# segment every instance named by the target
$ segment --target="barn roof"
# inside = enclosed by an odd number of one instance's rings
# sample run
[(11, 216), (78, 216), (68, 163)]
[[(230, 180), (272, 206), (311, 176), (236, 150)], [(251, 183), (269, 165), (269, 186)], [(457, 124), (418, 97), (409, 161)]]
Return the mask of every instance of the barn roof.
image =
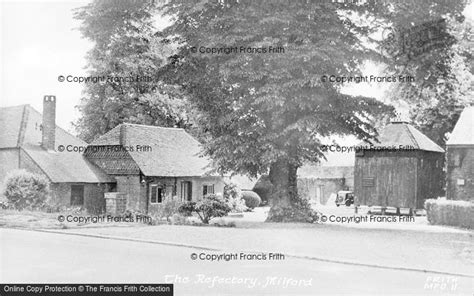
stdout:
[(414, 149), (419, 150), (437, 152), (443, 153), (444, 151), (442, 148), (431, 140), (425, 135), (411, 125), (405, 122), (393, 122), (385, 127), (381, 132), (379, 138), (378, 137), (379, 142), (371, 145), (373, 146), (382, 148), (387, 147), (398, 147), (402, 146), (407, 147), (414, 147)]
[(447, 145), (474, 145), (474, 106), (466, 107), (462, 112), (459, 119), (456, 124), (451, 135), (450, 136), (448, 142), (447, 140)]
[[(90, 163), (83, 157), (81, 153), (73, 152), (67, 152), (47, 151), (41, 147), (42, 136), (42, 132), (40, 128), (42, 121), (42, 114), (37, 111), (29, 105), (20, 105), (22, 106), (6, 107), (0, 108), (0, 148), (22, 148), (49, 178), (54, 183), (68, 182), (73, 183), (99, 183), (116, 182), (112, 178), (108, 176), (97, 167)], [(86, 146), (85, 142), (70, 134), (56, 125), (56, 137), (55, 144), (57, 148), (59, 145)]]
[[(201, 148), (200, 143), (183, 129), (177, 128), (169, 128), (143, 125), (133, 124), (121, 124), (108, 132), (91, 143), (90, 146), (100, 146), (119, 145), (134, 148), (127, 151), (145, 176), (186, 177), (207, 175), (211, 167), (209, 159), (200, 156)], [(151, 151), (138, 151), (137, 146), (151, 147)]]

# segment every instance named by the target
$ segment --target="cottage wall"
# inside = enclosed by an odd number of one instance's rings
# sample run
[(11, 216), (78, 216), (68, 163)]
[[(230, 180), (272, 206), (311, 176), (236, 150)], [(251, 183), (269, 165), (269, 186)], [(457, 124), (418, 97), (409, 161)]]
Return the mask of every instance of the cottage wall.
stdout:
[(329, 179), (315, 178), (298, 178), (298, 192), (300, 196), (305, 198), (312, 202), (323, 204), (326, 204), (332, 193), (337, 193), (338, 191), (352, 189), (346, 183), (346, 178), (333, 178)]
[(448, 146), (447, 151), (447, 198), (455, 200), (467, 200), (474, 201), (474, 147), (458, 147)]
[(75, 183), (50, 183), (51, 194), (49, 202), (50, 204), (55, 205), (67, 207), (71, 207), (71, 186), (75, 185), (79, 185), (84, 186), (84, 202), (83, 206), (88, 212), (92, 214), (96, 214), (104, 212), (105, 208), (105, 204), (104, 193), (110, 191), (110, 185), (106, 184)]
[(203, 196), (203, 185), (214, 185), (214, 193), (222, 196), (225, 183), (221, 177), (153, 177), (151, 178), (147, 178), (148, 182), (147, 191), (148, 213), (155, 213), (159, 211), (163, 204), (151, 204), (148, 199), (149, 195), (150, 185), (155, 184), (162, 185), (165, 189), (165, 198), (177, 197), (181, 200), (186, 200), (186, 197), (181, 196), (181, 182), (191, 182), (192, 190), (192, 200), (197, 201), (202, 200)]
[(127, 193), (127, 209), (144, 212), (148, 211), (147, 210), (147, 194), (146, 196), (147, 189), (145, 183), (140, 183), (140, 175), (117, 175), (115, 176), (117, 183), (117, 192), (123, 193)]

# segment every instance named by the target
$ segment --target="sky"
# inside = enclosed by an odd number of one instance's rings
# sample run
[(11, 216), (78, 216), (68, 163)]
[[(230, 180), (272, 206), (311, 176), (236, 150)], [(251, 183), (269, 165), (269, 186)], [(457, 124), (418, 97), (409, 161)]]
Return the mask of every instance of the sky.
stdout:
[(67, 74), (80, 75), (85, 73), (84, 68), (86, 64), (85, 54), (92, 47), (92, 43), (82, 38), (78, 29), (80, 23), (73, 19), (72, 9), (86, 5), (88, 1), (66, 1), (62, 2), (42, 1), (20, 1), (10, 2), (0, 1), (0, 15), (1, 25), (0, 29), (1, 59), (0, 88), (0, 107), (29, 104), (42, 113), (42, 101), (44, 95), (57, 95), (57, 124), (70, 131), (74, 131), (71, 122), (79, 117), (79, 112), (74, 108), (79, 102), (83, 85), (71, 83), (62, 83), (58, 82), (58, 76)]
[[(57, 116), (56, 121), (58, 125), (75, 134), (72, 122), (76, 121), (80, 115), (76, 108), (80, 101), (83, 84), (62, 82), (57, 81), (59, 75), (87, 76), (85, 71), (86, 61), (85, 57), (88, 50), (92, 47), (92, 43), (82, 38), (78, 28), (81, 24), (73, 18), (72, 9), (86, 5), (89, 1), (10, 1), (0, 0), (0, 107), (29, 104), (37, 110), (42, 112), (42, 101), (44, 95), (57, 95)], [(350, 94), (372, 96), (380, 99), (386, 86), (382, 84), (370, 85), (363, 82), (350, 88)], [(377, 71), (374, 65), (368, 65), (365, 72), (369, 75)], [(472, 20), (474, 8), (472, 4), (465, 14)]]

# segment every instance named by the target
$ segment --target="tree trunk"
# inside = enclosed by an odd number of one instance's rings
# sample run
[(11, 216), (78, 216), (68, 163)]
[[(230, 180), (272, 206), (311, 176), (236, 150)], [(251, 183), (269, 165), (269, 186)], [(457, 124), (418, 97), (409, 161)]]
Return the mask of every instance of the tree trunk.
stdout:
[(273, 164), (270, 169), (269, 178), (273, 186), (271, 194), (272, 198), (270, 202), (272, 207), (287, 207), (291, 206), (292, 202), (297, 196), (297, 178), (296, 176), (297, 168), (294, 164), (293, 166), (288, 160), (284, 159), (283, 160), (279, 160)]
[(267, 218), (267, 222), (314, 222), (316, 212), (312, 210), (307, 201), (299, 198), (297, 188), (297, 170), (298, 166), (290, 160), (286, 159), (281, 159), (272, 164), (269, 175), (270, 180), (273, 186), (272, 187), (270, 203), (271, 207)]

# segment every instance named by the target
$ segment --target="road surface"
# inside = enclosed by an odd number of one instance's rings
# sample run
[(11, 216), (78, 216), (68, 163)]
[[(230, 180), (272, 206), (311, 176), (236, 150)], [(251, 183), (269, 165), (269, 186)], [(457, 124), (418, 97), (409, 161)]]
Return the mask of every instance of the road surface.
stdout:
[(332, 263), (302, 259), (288, 258), (277, 260), (246, 260), (214, 261), (192, 260), (190, 255), (207, 256), (218, 255), (222, 253), (190, 248), (59, 234), (9, 229), (0, 229), (0, 283), (175, 283), (175, 295), (328, 295), (332, 294), (373, 295), (395, 294), (400, 295), (473, 295), (474, 287), (474, 280), (470, 278), (410, 271), (389, 270)]

